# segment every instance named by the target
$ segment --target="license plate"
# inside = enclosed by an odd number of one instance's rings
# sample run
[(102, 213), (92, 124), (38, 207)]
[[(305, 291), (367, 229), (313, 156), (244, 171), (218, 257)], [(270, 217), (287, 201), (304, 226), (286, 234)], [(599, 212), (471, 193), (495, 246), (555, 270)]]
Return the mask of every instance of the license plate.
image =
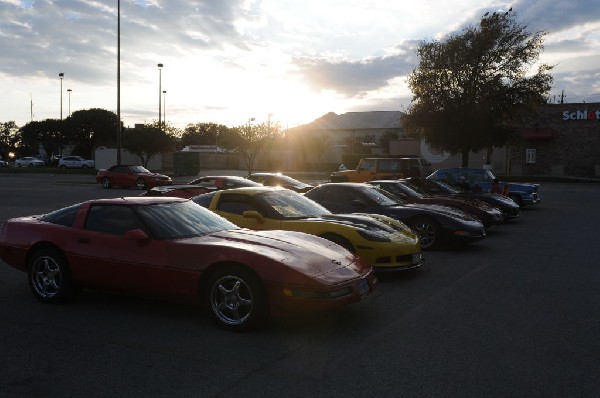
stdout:
[(369, 285), (367, 280), (365, 279), (363, 279), (359, 281), (358, 285), (359, 293), (362, 296), (360, 297), (365, 297), (368, 295), (369, 291)]

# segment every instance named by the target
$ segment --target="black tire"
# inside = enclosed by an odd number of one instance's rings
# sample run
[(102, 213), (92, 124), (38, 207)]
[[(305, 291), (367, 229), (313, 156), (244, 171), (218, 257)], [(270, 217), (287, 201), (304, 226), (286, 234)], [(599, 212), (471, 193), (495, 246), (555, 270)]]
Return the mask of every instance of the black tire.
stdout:
[(112, 186), (112, 184), (109, 178), (107, 177), (103, 177), (102, 180), (102, 187), (106, 189), (110, 189)]
[(231, 265), (225, 265), (219, 267), (209, 278), (205, 297), (208, 309), (217, 325), (222, 328), (234, 331), (247, 331), (257, 326), (268, 317), (268, 302), (265, 290), (261, 280), (250, 270), (241, 266)]
[(84, 169), (88, 169), (89, 167), (89, 166), (84, 164), (83, 166), (82, 164), (82, 168)]
[(331, 233), (327, 234), (323, 234), (321, 237), (339, 245), (343, 247), (347, 250), (353, 253), (357, 253), (352, 243), (342, 236)]
[(32, 255), (28, 263), (28, 279), (30, 288), (36, 298), (41, 301), (47, 303), (59, 303), (67, 301), (73, 297), (77, 290), (72, 281), (71, 274), (65, 257), (59, 250), (51, 248), (46, 248), (39, 250)]
[(147, 185), (143, 178), (138, 178), (136, 181), (135, 185), (138, 190), (145, 190), (147, 189)]
[(59, 168), (62, 169), (66, 169), (66, 165), (63, 164), (62, 166), (61, 164)]
[(434, 220), (428, 217), (418, 217), (410, 221), (409, 225), (415, 232), (419, 237), (420, 243), (422, 249), (428, 249), (440, 246), (440, 241), (441, 233), (439, 224)]

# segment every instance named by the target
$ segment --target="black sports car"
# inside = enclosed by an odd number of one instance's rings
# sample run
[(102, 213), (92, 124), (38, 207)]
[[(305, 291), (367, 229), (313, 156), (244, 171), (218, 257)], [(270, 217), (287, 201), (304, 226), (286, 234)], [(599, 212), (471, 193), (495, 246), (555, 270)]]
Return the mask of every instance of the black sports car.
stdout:
[(486, 235), (485, 229), (480, 220), (460, 210), (444, 206), (420, 204), (410, 204), (391, 194), (377, 187), (363, 183), (326, 183), (318, 186), (309, 191), (305, 195), (335, 213), (365, 213), (382, 214), (396, 219), (403, 222), (412, 228), (420, 237), (422, 249), (437, 247), (450, 242), (467, 243), (483, 239)]

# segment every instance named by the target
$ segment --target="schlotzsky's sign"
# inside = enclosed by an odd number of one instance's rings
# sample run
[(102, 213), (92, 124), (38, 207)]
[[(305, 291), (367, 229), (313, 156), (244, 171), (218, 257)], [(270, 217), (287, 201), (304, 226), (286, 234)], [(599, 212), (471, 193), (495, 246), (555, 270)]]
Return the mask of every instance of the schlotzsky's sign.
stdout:
[(600, 120), (600, 110), (596, 111), (589, 111), (585, 110), (583, 111), (574, 111), (576, 112), (568, 111), (564, 111), (562, 114), (562, 120), (566, 121), (569, 120)]

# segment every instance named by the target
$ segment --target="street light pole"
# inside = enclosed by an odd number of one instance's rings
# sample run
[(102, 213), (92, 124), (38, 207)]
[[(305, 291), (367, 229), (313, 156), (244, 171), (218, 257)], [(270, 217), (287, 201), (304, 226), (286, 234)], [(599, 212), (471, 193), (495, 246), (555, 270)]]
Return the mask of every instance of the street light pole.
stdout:
[(161, 121), (161, 111), (162, 113), (161, 104), (161, 91), (162, 93), (161, 86), (161, 74), (163, 65), (162, 63), (158, 63), (157, 65), (159, 69), (159, 97), (158, 116), (159, 114), (158, 124), (159, 128), (162, 126)]
[(63, 99), (63, 81), (64, 73), (60, 72), (62, 73), (59, 73), (60, 85), (60, 120), (62, 120)]
[(121, 138), (122, 132), (121, 128), (120, 103), (120, 0), (118, 0), (118, 24), (117, 35), (118, 39), (117, 48), (117, 165), (121, 165)]
[(69, 88), (68, 90), (67, 88), (68, 96), (68, 115), (70, 118), (71, 112), (71, 92), (73, 91)]
[(166, 95), (167, 91), (165, 90), (162, 91), (163, 95), (163, 125), (166, 125)]

